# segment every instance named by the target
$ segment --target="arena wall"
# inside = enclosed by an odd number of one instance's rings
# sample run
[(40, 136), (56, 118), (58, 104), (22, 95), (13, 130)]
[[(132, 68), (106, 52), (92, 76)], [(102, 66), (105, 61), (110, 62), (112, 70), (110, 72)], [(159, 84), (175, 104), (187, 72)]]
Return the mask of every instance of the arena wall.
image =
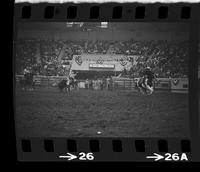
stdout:
[[(171, 78), (173, 79), (167, 78), (158, 78), (159, 82), (156, 83), (154, 87), (156, 89), (154, 90), (164, 91), (168, 91), (174, 93), (188, 93), (188, 78)], [(34, 81), (35, 79), (36, 86), (52, 87), (56, 87), (59, 82), (63, 79), (67, 77), (65, 76), (43, 76), (37, 75), (39, 76), (34, 76)], [(116, 89), (135, 90), (135, 82), (132, 80), (134, 79), (124, 78), (113, 78), (113, 88)], [(23, 75), (16, 75), (16, 85), (17, 85), (20, 79), (21, 77), (22, 79)], [(81, 80), (79, 81), (81, 84), (81, 88), (85, 88), (84, 87), (85, 80)]]

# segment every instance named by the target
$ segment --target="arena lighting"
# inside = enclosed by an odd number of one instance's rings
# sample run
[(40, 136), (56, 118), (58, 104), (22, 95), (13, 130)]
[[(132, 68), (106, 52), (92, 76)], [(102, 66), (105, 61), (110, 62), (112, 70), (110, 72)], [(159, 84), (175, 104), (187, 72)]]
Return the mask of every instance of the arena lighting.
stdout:
[(72, 27), (73, 26), (73, 22), (66, 22), (66, 27)]
[(107, 28), (108, 26), (108, 22), (101, 22), (101, 26), (99, 27), (103, 28)]
[(77, 26), (82, 27), (84, 23), (85, 22), (66, 22), (66, 27), (73, 27), (73, 25), (79, 25)]
[(79, 25), (79, 27), (82, 27), (84, 23), (85, 22), (74, 22), (73, 24), (75, 25)]

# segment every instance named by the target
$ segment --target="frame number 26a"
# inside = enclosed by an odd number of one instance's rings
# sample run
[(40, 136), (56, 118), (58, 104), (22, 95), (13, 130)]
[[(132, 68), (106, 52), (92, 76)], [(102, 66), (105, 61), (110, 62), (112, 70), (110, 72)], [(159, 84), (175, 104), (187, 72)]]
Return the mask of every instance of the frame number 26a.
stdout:
[(150, 156), (146, 156), (147, 159), (153, 159), (155, 161), (163, 160), (166, 161), (188, 161), (188, 157), (187, 157), (186, 153), (179, 154), (177, 153), (166, 153), (163, 155), (156, 153), (152, 153), (154, 154)]
[(170, 154), (172, 153), (166, 153), (165, 156), (165, 161), (188, 161), (187, 155), (184, 153), (180, 154), (176, 153)]

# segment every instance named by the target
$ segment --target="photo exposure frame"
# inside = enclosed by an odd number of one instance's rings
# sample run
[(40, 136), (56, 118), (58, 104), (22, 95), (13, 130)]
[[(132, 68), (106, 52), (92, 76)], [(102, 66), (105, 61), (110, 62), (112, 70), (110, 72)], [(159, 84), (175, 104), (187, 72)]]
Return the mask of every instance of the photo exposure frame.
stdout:
[[(130, 4), (116, 4), (114, 3), (104, 4), (34, 4), (23, 4), (15, 4), (14, 21), (14, 39), (15, 41), (18, 28), (17, 26), (19, 22), (33, 22), (37, 21), (42, 22), (67, 22), (99, 22), (103, 21), (114, 22), (161, 22), (170, 23), (174, 22), (181, 23), (188, 23), (189, 27), (189, 94), (188, 98), (189, 102), (189, 115), (190, 137), (140, 137), (127, 137), (129, 138), (121, 137), (75, 137), (71, 138), (61, 137), (16, 137), (18, 161), (119, 161), (150, 162), (158, 160), (161, 161), (166, 161), (167, 156), (172, 161), (191, 161), (195, 162), (199, 161), (199, 134), (200, 132), (198, 102), (198, 60), (199, 56), (198, 52), (199, 26), (199, 19), (198, 12), (199, 6), (194, 4), (167, 4), (168, 13), (168, 17), (160, 18), (160, 14), (159, 10), (162, 6), (159, 4), (148, 5)], [(14, 41), (13, 62), (15, 70), (15, 63), (16, 45)], [(16, 82), (13, 74), (13, 85), (15, 86)], [(16, 111), (16, 103), (14, 99), (14, 108)], [(96, 15), (96, 8), (100, 12)], [(188, 7), (190, 10), (188, 18)], [(159, 160), (159, 154), (161, 158)], [(16, 96), (14, 92), (14, 97)]]

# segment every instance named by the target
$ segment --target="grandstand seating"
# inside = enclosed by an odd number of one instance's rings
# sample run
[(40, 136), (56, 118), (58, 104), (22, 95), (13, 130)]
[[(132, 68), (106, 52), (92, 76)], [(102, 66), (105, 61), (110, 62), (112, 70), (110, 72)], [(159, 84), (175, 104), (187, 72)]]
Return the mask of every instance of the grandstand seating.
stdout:
[[(151, 66), (154, 71), (158, 74), (158, 77), (187, 77), (187, 68), (189, 55), (188, 54), (188, 41), (176, 42), (171, 42), (163, 40), (161, 41), (151, 40), (153, 41), (137, 41), (132, 39), (127, 41), (110, 42), (106, 41), (95, 41), (97, 42), (81, 41), (80, 42), (74, 41), (53, 40), (45, 39), (47, 40), (37, 39), (17, 39), (16, 54), (16, 73), (22, 75), (23, 67), (28, 66), (33, 66), (39, 75), (65, 75), (67, 69), (63, 66), (64, 61), (72, 59), (73, 55), (77, 54), (86, 53), (99, 53), (103, 54), (108, 53), (130, 55), (136, 55), (140, 57), (137, 60), (137, 65), (129, 71), (129, 74), (139, 75), (140, 71), (146, 66)], [(51, 66), (48, 71), (46, 70), (48, 66)], [(40, 61), (38, 63), (38, 56)]]

